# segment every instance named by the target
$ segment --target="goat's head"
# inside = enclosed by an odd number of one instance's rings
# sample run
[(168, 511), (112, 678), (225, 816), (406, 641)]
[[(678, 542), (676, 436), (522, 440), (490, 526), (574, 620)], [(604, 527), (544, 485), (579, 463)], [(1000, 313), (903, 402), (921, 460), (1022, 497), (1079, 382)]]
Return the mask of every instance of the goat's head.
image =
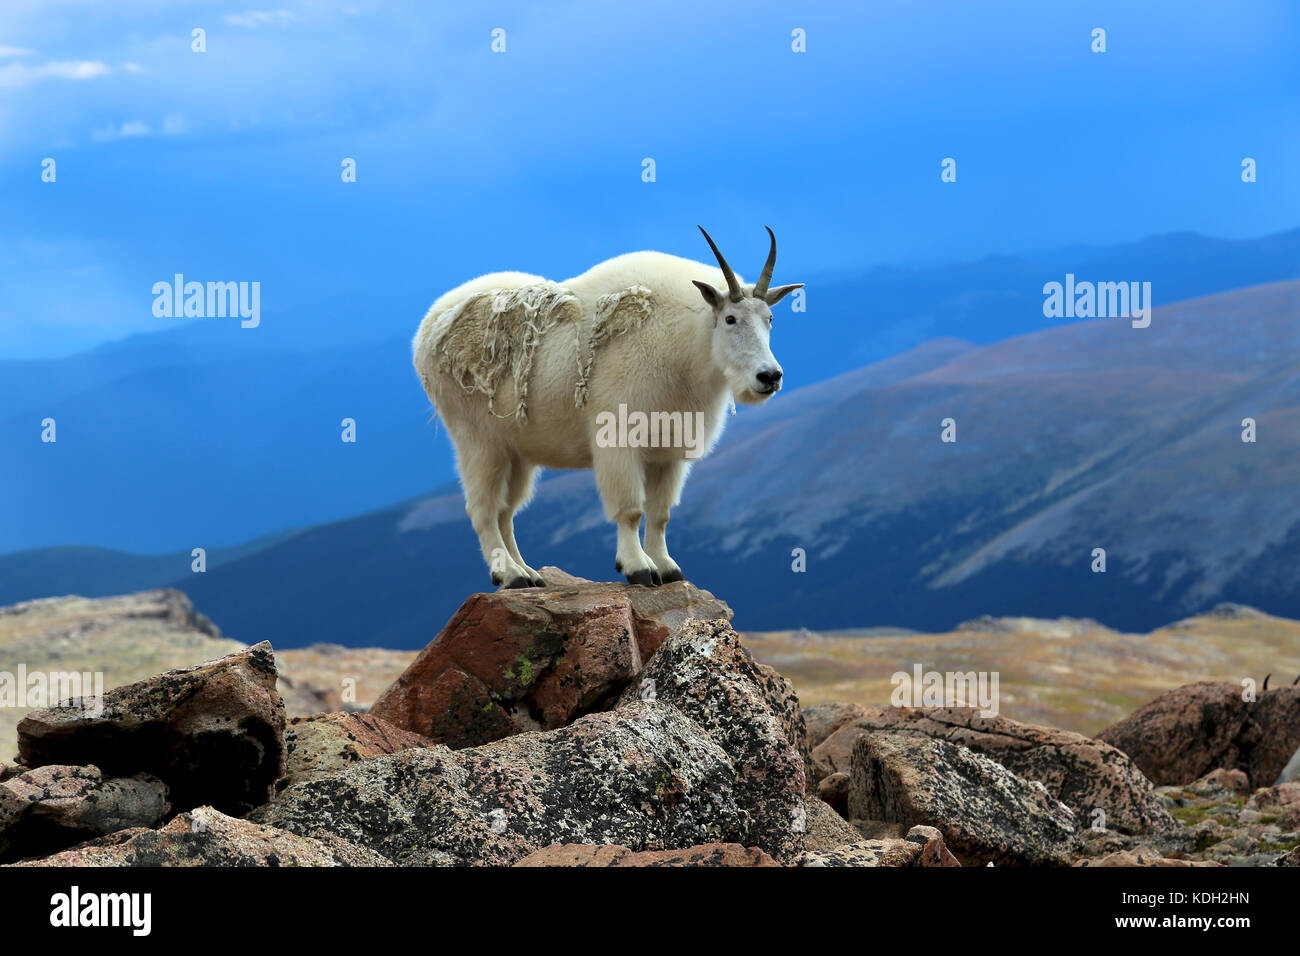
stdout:
[(736, 400), (746, 404), (760, 404), (779, 391), (783, 373), (770, 348), (772, 317), (771, 307), (792, 291), (802, 287), (802, 283), (769, 288), (776, 259), (776, 241), (771, 229), (767, 229), (771, 242), (768, 257), (758, 281), (751, 289), (742, 286), (708, 233), (700, 227), (719, 264), (728, 287), (723, 291), (701, 281), (693, 281), (713, 313), (714, 328), (712, 346), (713, 361), (725, 375), (729, 387)]

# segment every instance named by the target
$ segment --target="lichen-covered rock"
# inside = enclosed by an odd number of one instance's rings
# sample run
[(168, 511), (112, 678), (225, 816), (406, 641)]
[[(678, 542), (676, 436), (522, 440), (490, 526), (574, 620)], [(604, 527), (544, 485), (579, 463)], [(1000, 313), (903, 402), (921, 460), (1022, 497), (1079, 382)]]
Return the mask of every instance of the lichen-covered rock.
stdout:
[(805, 800), (805, 833), (802, 845), (804, 850), (817, 851), (833, 849), (849, 844), (859, 842), (863, 839), (862, 835), (831, 807), (820, 799), (810, 797)]
[(1074, 866), (1081, 867), (1164, 867), (1168, 868), (1203, 867), (1217, 867), (1223, 865), (1213, 861), (1196, 861), (1165, 857), (1155, 850), (1144, 845), (1135, 848), (1119, 851), (1096, 859), (1086, 858), (1076, 861)]
[(837, 772), (823, 777), (818, 783), (817, 788), (820, 799), (828, 804), (841, 816), (847, 818), (848, 814), (847, 800), (850, 787), (850, 778), (847, 773)]
[(357, 761), (406, 749), (427, 747), (431, 745), (427, 739), (389, 724), (380, 718), (371, 715), (337, 712), (291, 719), (285, 732), (286, 766), (284, 776), (276, 783), (277, 790), (282, 790), (289, 785), (333, 773)]
[(1185, 785), (1215, 769), (1239, 769), (1246, 773), (1252, 788), (1269, 787), (1277, 781), (1292, 754), (1300, 747), (1300, 686), (1279, 687), (1260, 693), (1255, 701), (1245, 701), (1241, 684), (1207, 681), (1182, 686), (1159, 696), (1098, 736), (1128, 754), (1148, 778), (1158, 785)]
[(866, 715), (870, 710), (866, 706), (854, 703), (831, 702), (804, 706), (802, 710), (807, 731), (809, 746), (814, 749), (833, 733), (849, 722)]
[(737, 777), (727, 754), (699, 727), (670, 705), (642, 701), (619, 710), (589, 715), (557, 730), (516, 735), (483, 746), (454, 751), (444, 746), (407, 750), (358, 762), (335, 774), (293, 785), (253, 816), (262, 823), (309, 835), (322, 829), (380, 853), (394, 862), (413, 865), (510, 864), (552, 843), (619, 844), (633, 850), (679, 849), (707, 843), (742, 842), (744, 816), (736, 804)]
[(854, 748), (861, 737), (873, 731), (910, 732), (953, 743), (989, 757), (1022, 778), (1041, 782), (1051, 795), (1066, 805), (1084, 822), (1100, 821), (1107, 828), (1133, 834), (1176, 830), (1179, 826), (1159, 799), (1152, 784), (1123, 752), (1107, 743), (1064, 730), (1023, 724), (1002, 716), (981, 717), (976, 709), (960, 707), (870, 707), (832, 732), (812, 753), (824, 779), (849, 769)]
[(760, 846), (781, 860), (798, 851), (804, 829), (803, 802), (807, 786), (805, 762), (806, 737), (801, 710), (790, 684), (770, 667), (756, 663), (726, 620), (691, 622), (667, 640), (619, 700), (619, 708), (647, 698), (671, 704), (705, 730), (730, 758), (737, 776), (737, 801), (749, 820), (741, 843)]
[(624, 846), (610, 845), (566, 844), (547, 847), (530, 854), (513, 865), (519, 867), (772, 867), (781, 865), (761, 849), (744, 847), (738, 844), (714, 843), (677, 850), (633, 851)]
[(584, 581), (546, 567), (541, 574), (552, 584), (545, 588), (500, 591), (470, 597), (402, 675), (379, 698), (368, 712), (397, 726), (455, 748), (478, 745), (517, 733), (562, 727), (578, 716), (601, 708), (638, 673), (662, 643), (689, 620), (732, 617), (725, 603), (683, 581), (657, 588)]
[(945, 847), (942, 835), (933, 827), (915, 826), (902, 839), (864, 840), (827, 849), (811, 849), (799, 855), (793, 865), (808, 867), (953, 867), (962, 865)]
[(387, 866), (391, 863), (379, 855), (323, 832), (314, 837), (298, 835), (223, 814), (211, 807), (200, 807), (178, 815), (159, 830), (137, 828), (120, 831), (38, 860), (26, 861), (19, 866), (90, 866), (113, 867), (158, 866), (274, 866)]
[(853, 817), (931, 826), (941, 831), (948, 849), (962, 862), (1022, 865), (1061, 865), (1070, 861), (1077, 846), (1074, 813), (1050, 795), (1041, 783), (1024, 780), (993, 760), (947, 741), (910, 733), (876, 732), (859, 737), (853, 753), (849, 805)]
[(145, 774), (124, 778), (105, 779), (97, 766), (45, 765), (0, 783), (0, 861), (52, 853), (92, 837), (134, 827), (152, 827), (161, 821), (169, 809), (166, 786), (158, 778)]
[(208, 804), (230, 814), (243, 814), (265, 802), (284, 767), (284, 707), (276, 688), (275, 662), (270, 644), (265, 642), (222, 658), (109, 690), (103, 696), (102, 710), (95, 710), (93, 699), (81, 699), (68, 706), (32, 711), (18, 725), (20, 760), (27, 768), (55, 764), (97, 766), (104, 775), (124, 777), (147, 772), (168, 785), (172, 806), (181, 810)]

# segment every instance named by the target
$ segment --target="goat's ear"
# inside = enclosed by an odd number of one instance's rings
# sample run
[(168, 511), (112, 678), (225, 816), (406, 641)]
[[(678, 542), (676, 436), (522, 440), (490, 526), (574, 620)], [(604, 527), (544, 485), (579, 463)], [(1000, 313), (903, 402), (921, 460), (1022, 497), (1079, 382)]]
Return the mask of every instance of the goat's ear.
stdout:
[(778, 287), (770, 290), (765, 294), (764, 298), (767, 305), (771, 306), (776, 304), (789, 293), (804, 286), (803, 282)]
[(723, 300), (723, 294), (712, 286), (707, 283), (697, 280), (692, 280), (694, 285), (698, 288), (707, 304), (712, 308), (717, 309), (721, 304)]

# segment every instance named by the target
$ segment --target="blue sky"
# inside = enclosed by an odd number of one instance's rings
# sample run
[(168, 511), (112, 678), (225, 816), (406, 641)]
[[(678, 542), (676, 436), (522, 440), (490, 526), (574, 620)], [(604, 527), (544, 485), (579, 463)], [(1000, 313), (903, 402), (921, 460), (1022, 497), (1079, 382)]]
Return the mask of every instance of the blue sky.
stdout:
[[(514, 267), (562, 279), (616, 253), (644, 247), (705, 257), (695, 224), (705, 223), (741, 270), (756, 271), (768, 222), (783, 242), (777, 282), (884, 264), (925, 265), (1083, 242), (1103, 245), (1181, 229), (1240, 239), (1300, 225), (1300, 4), (1288, 2), (964, 2), (525, 4), (275, 0), (274, 6), (146, 1), (5, 0), (0, 6), (0, 358), (55, 356), (179, 321), (153, 317), (151, 285), (179, 271), (196, 280), (261, 281), (263, 315), (370, 294), (424, 301), (478, 273)], [(392, 332), (414, 330), (419, 314), (356, 316)], [(1239, 181), (1243, 156), (1258, 160), (1259, 183)], [(958, 182), (940, 183), (940, 159), (957, 158)], [(357, 159), (358, 182), (340, 182), (342, 158)], [(1092, 28), (1107, 29), (1107, 53), (1090, 52)], [(192, 28), (207, 30), (207, 53), (190, 52)], [(56, 159), (57, 183), (40, 182), (43, 158)], [(656, 159), (657, 182), (641, 182), (642, 158)], [(791, 30), (806, 30), (807, 53), (791, 52)], [(506, 30), (506, 53), (490, 51), (492, 29)]]

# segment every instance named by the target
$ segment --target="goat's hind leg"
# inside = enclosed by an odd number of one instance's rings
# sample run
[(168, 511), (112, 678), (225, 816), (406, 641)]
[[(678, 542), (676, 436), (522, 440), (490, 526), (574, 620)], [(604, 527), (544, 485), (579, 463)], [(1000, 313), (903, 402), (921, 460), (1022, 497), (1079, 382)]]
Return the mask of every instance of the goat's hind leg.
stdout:
[(664, 584), (684, 580), (681, 569), (668, 553), (665, 535), (671, 508), (677, 504), (689, 467), (686, 461), (673, 460), (648, 464), (645, 471), (646, 490), (646, 513), (645, 550), (660, 573)]
[(525, 562), (519, 550), (514, 533), (513, 520), (515, 513), (525, 505), (532, 496), (536, 467), (525, 463), (516, 457), (511, 459), (506, 495), (506, 507), (500, 514), (498, 520), (500, 533), (510, 557), (526, 572), (532, 587), (543, 587), (546, 583), (542, 577)]
[(466, 510), (479, 540), (483, 556), (489, 567), (493, 583), (508, 588), (533, 587), (531, 575), (521, 563), (516, 561), (517, 549), (508, 545), (501, 532), (502, 518), (508, 506), (508, 490), (512, 469), (511, 456), (505, 449), (469, 441), (457, 445), (458, 457), (457, 465), (466, 501)]

